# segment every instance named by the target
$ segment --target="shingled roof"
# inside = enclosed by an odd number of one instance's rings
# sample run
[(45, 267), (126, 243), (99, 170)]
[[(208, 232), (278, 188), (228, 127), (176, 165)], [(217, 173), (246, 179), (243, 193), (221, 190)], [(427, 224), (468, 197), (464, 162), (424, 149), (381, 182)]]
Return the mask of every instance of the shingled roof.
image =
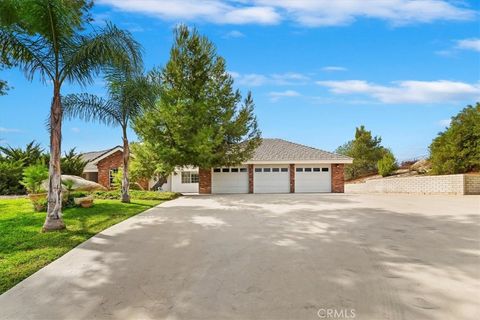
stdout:
[(98, 159), (112, 151), (118, 148), (123, 148), (120, 146), (116, 146), (114, 147), (109, 149), (98, 151), (88, 152), (81, 154), (81, 159), (88, 162), (87, 163), (85, 167), (83, 171), (96, 171), (97, 169), (96, 163)]
[(249, 161), (311, 161), (337, 161), (348, 162), (352, 161), (352, 158), (342, 155), (322, 150), (296, 143), (291, 142), (281, 139), (275, 139), (263, 138), (260, 146), (256, 149), (253, 158)]

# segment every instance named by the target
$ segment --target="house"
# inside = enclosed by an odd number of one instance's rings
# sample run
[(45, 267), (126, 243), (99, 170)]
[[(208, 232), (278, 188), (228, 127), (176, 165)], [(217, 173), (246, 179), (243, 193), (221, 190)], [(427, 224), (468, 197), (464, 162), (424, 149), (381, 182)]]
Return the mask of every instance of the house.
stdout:
[[(256, 149), (252, 158), (241, 165), (230, 167), (219, 167), (207, 169), (191, 167), (179, 168), (168, 177), (167, 181), (161, 188), (161, 190), (185, 193), (199, 193), (204, 194), (219, 193), (310, 193), (323, 192), (344, 193), (344, 165), (352, 163), (353, 159), (348, 157), (299, 144), (280, 139), (262, 139), (261, 145)], [(84, 153), (84, 159), (91, 159), (84, 170), (84, 178), (98, 182), (107, 187), (111, 187), (112, 178), (122, 163), (121, 159), (122, 151), (121, 147), (117, 147), (99, 152)], [(153, 183), (148, 184), (152, 188)]]

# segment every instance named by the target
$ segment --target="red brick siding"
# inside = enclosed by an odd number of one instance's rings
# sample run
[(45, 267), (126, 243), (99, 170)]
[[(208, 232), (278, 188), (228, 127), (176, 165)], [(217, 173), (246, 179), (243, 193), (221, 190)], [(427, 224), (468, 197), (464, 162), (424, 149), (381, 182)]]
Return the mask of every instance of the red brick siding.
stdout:
[(123, 152), (117, 151), (109, 156), (101, 160), (97, 163), (98, 173), (98, 183), (105, 187), (110, 188), (109, 174), (110, 170), (123, 167)]
[(211, 180), (212, 178), (211, 169), (204, 169), (200, 168), (199, 171), (199, 193), (202, 194), (211, 194), (212, 190), (211, 189)]
[(289, 167), (290, 185), (290, 193), (295, 193), (295, 166), (294, 164), (290, 164)]
[(254, 193), (254, 168), (253, 164), (249, 164), (248, 167), (248, 173), (249, 193)]
[(344, 164), (332, 164), (331, 169), (332, 174), (331, 185), (332, 193), (344, 193)]

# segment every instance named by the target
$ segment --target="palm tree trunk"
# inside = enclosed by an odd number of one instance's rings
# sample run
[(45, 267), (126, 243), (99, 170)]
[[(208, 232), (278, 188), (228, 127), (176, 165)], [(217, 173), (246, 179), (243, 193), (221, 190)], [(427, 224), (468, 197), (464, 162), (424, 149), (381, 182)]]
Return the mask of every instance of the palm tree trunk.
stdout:
[(129, 148), (129, 144), (126, 130), (127, 130), (126, 126), (122, 126), (123, 134), (123, 168), (122, 187), (121, 189), (122, 197), (121, 201), (125, 203), (130, 203), (129, 186), (128, 171), (129, 173), (129, 159), (130, 153)]
[(51, 107), (50, 118), (50, 152), (49, 175), (48, 202), (48, 208), (45, 222), (43, 226), (43, 231), (50, 231), (64, 229), (65, 225), (62, 219), (62, 195), (61, 172), (60, 164), (61, 152), (61, 138), (62, 112), (60, 96), (60, 87), (58, 83), (54, 83), (54, 95)]

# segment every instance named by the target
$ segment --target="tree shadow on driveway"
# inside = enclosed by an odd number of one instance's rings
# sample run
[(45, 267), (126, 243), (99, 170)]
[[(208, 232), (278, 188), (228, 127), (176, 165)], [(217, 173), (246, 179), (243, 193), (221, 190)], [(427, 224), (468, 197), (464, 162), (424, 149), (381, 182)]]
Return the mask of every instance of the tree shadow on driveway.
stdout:
[(170, 202), (125, 221), (95, 236), (0, 297), (0, 319), (31, 318), (68, 319), (164, 319), (317, 319), (318, 309), (355, 310), (356, 319), (477, 319), (480, 315), (477, 298), (480, 293), (479, 216), (474, 206), (458, 214), (457, 200), (451, 202), (451, 208), (432, 215), (423, 212), (423, 206), (414, 204), (400, 210), (395, 205), (379, 207), (366, 204), (362, 197), (313, 196), (296, 198), (219, 196), (215, 197), (187, 197)]

